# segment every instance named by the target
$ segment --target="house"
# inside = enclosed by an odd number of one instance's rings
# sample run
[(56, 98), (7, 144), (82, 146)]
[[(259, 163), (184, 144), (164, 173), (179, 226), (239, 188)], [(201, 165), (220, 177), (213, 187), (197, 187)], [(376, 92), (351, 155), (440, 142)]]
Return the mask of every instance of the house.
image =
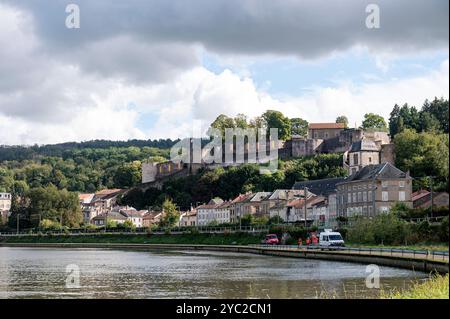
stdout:
[(218, 198), (214, 198), (209, 201), (208, 204), (204, 204), (197, 207), (197, 218), (198, 226), (205, 226), (211, 223), (216, 222), (217, 222), (216, 217), (216, 208), (225, 202), (222, 199)]
[(195, 209), (191, 209), (191, 211), (185, 212), (181, 214), (180, 219), (180, 224), (179, 222), (180, 227), (185, 227), (196, 226), (197, 224), (197, 210)]
[(93, 193), (89, 193), (85, 194), (79, 194), (79, 200), (83, 216), (83, 221), (85, 224), (89, 224), (92, 219), (93, 218), (97, 216), (101, 213), (101, 209), (97, 207), (97, 208), (93, 205), (92, 204), (95, 194)]
[(287, 206), (288, 202), (284, 203), (285, 202), (280, 202), (276, 204), (269, 208), (269, 218), (277, 217), (283, 219), (281, 220), (286, 221), (287, 211)]
[(386, 162), (394, 164), (394, 145), (389, 143), (389, 137), (383, 136), (387, 134), (382, 132), (373, 132), (373, 136), (365, 136), (360, 140), (353, 142), (349, 150), (344, 153), (343, 164), (348, 171), (349, 176), (350, 175), (355, 173), (365, 166), (370, 165), (375, 165)]
[(341, 131), (345, 130), (345, 124), (343, 123), (310, 123), (308, 127), (308, 138), (311, 139), (324, 139), (322, 140), (338, 137)]
[(445, 192), (433, 192), (432, 197), (430, 192), (426, 190), (420, 190), (413, 193), (412, 196), (413, 208), (431, 208), (431, 202), (433, 202), (433, 207), (449, 207), (449, 194)]
[(93, 218), (92, 217), (91, 223), (97, 226), (104, 226), (108, 224), (108, 222), (114, 222), (118, 224), (122, 224), (123, 223), (127, 220), (127, 217), (117, 211), (113, 211), (109, 212), (104, 212)]
[(10, 213), (12, 201), (12, 195), (9, 193), (0, 193), (0, 224), (6, 224), (8, 220)]
[(230, 214), (231, 216), (230, 209), (231, 205), (231, 201), (224, 201), (222, 204), (218, 205), (215, 209), (215, 218), (218, 224), (222, 224), (229, 223), (231, 222)]
[(244, 201), (244, 215), (249, 214), (254, 215), (258, 217), (267, 216), (269, 216), (269, 209), (270, 205), (268, 200), (270, 196), (273, 193), (269, 192), (258, 192)]
[(91, 223), (91, 220), (95, 217), (107, 212), (110, 212), (116, 204), (118, 196), (124, 192), (120, 189), (106, 189), (98, 192), (94, 193), (79, 194), (79, 200), (83, 215), (83, 220), (85, 224)]
[(328, 205), (327, 198), (323, 196), (316, 196), (312, 198), (311, 199), (311, 200), (307, 202), (307, 216), (311, 216), (310, 217), (313, 221), (313, 223), (319, 226), (323, 226), (329, 218), (328, 217), (328, 211), (327, 209)]
[(95, 193), (81, 193), (80, 195), (79, 193), (79, 198), (80, 204), (82, 207), (91, 204), (92, 200), (94, 199)]
[(307, 190), (315, 195), (320, 195), (326, 197), (331, 194), (336, 193), (336, 185), (344, 181), (346, 179), (343, 177), (339, 177), (335, 178), (331, 178), (315, 180), (297, 182), (291, 187), (295, 190), (303, 190), (307, 187)]
[[(308, 209), (316, 196), (314, 195), (309, 197), (305, 201), (305, 198), (297, 198), (288, 202), (286, 206), (285, 215), (280, 217), (286, 222), (305, 222), (305, 211), (306, 213), (306, 220), (309, 225), (313, 222), (312, 210)], [(306, 212), (305, 209), (305, 202), (306, 204)]]
[(139, 211), (131, 207), (125, 207), (118, 210), (120, 214), (121, 214), (127, 218), (127, 220), (131, 221), (133, 225), (137, 228), (145, 227), (143, 225), (143, 218), (148, 211), (143, 210)]
[(348, 166), (349, 175), (356, 173), (358, 171), (363, 167), (369, 165), (375, 165), (380, 164), (380, 147), (372, 140), (366, 139), (364, 138), (361, 140), (353, 143), (348, 153)]
[(231, 201), (230, 208), (230, 222), (234, 224), (239, 222), (240, 218), (241, 218), (245, 215), (244, 212), (244, 204), (247, 200), (248, 199), (254, 195), (253, 193), (249, 192), (245, 194), (239, 194), (236, 198)]
[(151, 226), (159, 224), (160, 221), (163, 213), (160, 211), (149, 211), (144, 215), (142, 219), (142, 223), (143, 227), (151, 227)]
[(407, 206), (412, 207), (412, 179), (409, 174), (402, 171), (389, 163), (374, 165), (369, 165), (364, 167), (341, 182), (336, 184), (337, 189), (336, 202), (338, 215), (350, 217), (358, 215), (367, 216), (374, 216), (379, 213), (384, 213), (389, 212), (391, 207), (398, 202), (404, 202)]
[(91, 201), (91, 205), (95, 208), (102, 212), (109, 210), (116, 205), (118, 196), (124, 193), (124, 190), (120, 189), (105, 189), (96, 193)]

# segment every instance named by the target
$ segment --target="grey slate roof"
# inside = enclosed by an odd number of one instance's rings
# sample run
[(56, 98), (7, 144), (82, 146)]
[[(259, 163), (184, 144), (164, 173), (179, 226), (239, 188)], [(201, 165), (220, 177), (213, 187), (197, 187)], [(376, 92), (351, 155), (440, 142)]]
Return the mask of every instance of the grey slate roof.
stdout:
[(379, 151), (379, 149), (375, 142), (371, 140), (363, 139), (352, 143), (351, 147), (350, 152), (369, 151)]
[(293, 189), (302, 189), (307, 186), (308, 190), (316, 195), (328, 196), (328, 195), (336, 192), (336, 185), (344, 181), (346, 179), (343, 177), (336, 178), (330, 178), (317, 180), (298, 182), (294, 183)]
[(374, 165), (369, 165), (362, 168), (362, 169), (346, 178), (344, 182), (345, 182), (374, 179), (377, 178), (381, 179), (404, 178), (408, 178), (407, 174), (389, 163), (384, 163), (380, 164)]

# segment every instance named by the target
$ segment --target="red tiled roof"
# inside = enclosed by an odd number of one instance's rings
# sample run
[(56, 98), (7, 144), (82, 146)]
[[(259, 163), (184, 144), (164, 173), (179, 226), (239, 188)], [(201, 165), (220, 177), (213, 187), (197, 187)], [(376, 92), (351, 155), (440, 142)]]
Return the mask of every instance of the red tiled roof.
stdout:
[(422, 190), (424, 189), (417, 191), (411, 194), (412, 200), (413, 201), (415, 201), (423, 197), (428, 195), (430, 192), (426, 190)]
[(86, 193), (84, 194), (79, 194), (79, 200), (84, 200), (90, 198), (88, 197), (92, 197), (95, 195), (91, 193)]
[(112, 194), (117, 193), (122, 191), (122, 189), (106, 189), (99, 191), (94, 195), (98, 196), (103, 196)]
[(343, 123), (310, 123), (309, 125), (309, 129), (343, 129), (345, 128), (345, 124)]

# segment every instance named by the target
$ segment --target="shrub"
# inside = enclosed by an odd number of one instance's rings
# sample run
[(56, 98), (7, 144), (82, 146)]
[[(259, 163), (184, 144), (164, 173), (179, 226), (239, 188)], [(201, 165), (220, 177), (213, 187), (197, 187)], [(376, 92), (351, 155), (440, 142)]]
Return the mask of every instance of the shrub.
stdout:
[(61, 226), (58, 222), (47, 219), (43, 219), (40, 223), (39, 226), (41, 229), (48, 230), (57, 230), (61, 229)]

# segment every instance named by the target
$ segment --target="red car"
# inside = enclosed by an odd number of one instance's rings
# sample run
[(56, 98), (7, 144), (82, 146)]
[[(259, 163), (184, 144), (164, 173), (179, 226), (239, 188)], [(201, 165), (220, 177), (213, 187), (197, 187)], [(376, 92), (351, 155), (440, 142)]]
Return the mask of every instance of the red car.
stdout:
[(264, 240), (261, 242), (264, 244), (275, 245), (279, 244), (279, 240), (276, 234), (269, 234), (267, 235), (266, 235)]

